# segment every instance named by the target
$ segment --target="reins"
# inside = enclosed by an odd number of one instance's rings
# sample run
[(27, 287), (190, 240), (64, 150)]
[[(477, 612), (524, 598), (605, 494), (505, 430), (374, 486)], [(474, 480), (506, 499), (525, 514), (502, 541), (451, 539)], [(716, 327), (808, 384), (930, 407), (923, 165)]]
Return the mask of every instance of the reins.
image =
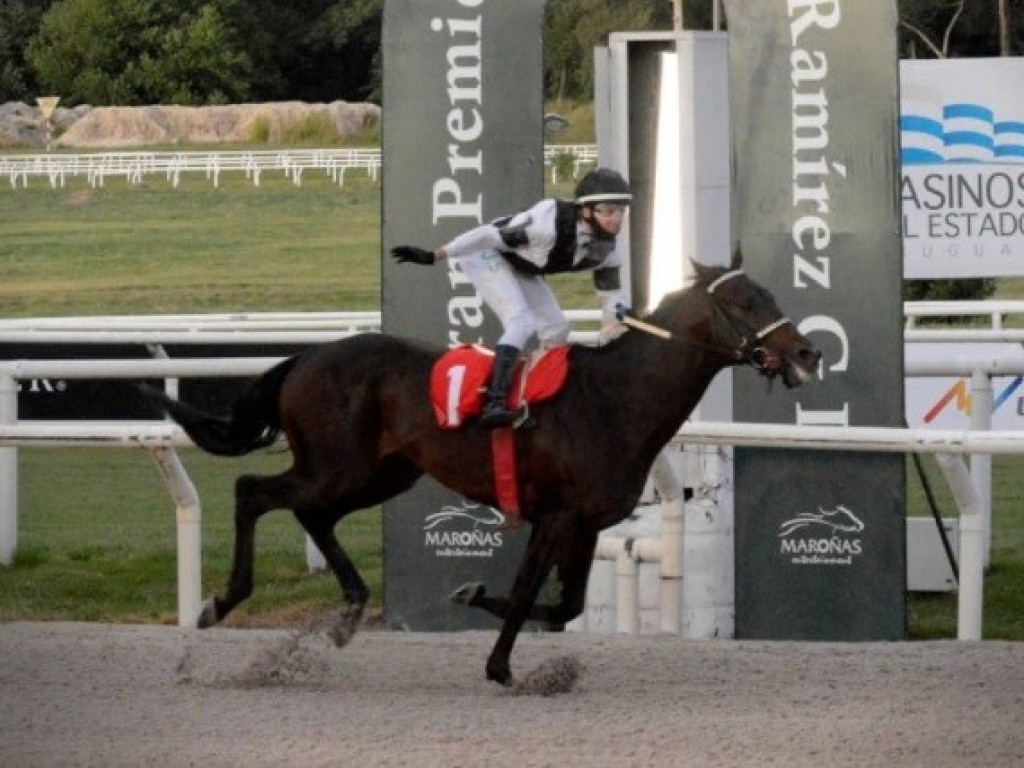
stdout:
[[(718, 313), (722, 315), (740, 341), (739, 347), (734, 348), (719, 344), (712, 344), (677, 335), (666, 329), (627, 315), (620, 321), (625, 325), (665, 340), (674, 341), (691, 346), (714, 351), (730, 353), (735, 360), (748, 363), (758, 368), (763, 364), (756, 354), (761, 347), (751, 347), (751, 341), (736, 325), (735, 321), (721, 306), (714, 294), (715, 290), (727, 281), (744, 274), (743, 270), (737, 269), (725, 272), (709, 284), (705, 289)], [(759, 342), (779, 328), (791, 322), (788, 317), (782, 317), (754, 333), (753, 342)]]

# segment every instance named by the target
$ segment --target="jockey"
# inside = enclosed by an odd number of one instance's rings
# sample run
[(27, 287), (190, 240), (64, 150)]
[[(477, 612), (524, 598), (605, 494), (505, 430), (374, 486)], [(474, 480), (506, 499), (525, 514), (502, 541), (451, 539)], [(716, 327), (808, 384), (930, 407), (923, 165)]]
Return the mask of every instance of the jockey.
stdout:
[(587, 173), (576, 186), (574, 201), (544, 199), (526, 210), (464, 232), (445, 245), (430, 251), (412, 245), (396, 246), (390, 253), (397, 261), (429, 265), (445, 258), (458, 260), (463, 271), (501, 323), (503, 332), (495, 349), (494, 367), (480, 423), (488, 429), (513, 423), (520, 414), (507, 408), (508, 389), (519, 354), (535, 332), (544, 348), (567, 342), (570, 326), (543, 275), (576, 271), (592, 271), (595, 287), (602, 306), (602, 329), (610, 329), (629, 305), (620, 281), (621, 254), (616, 250), (616, 238), (622, 226), (631, 195), (628, 183), (618, 172), (607, 168), (598, 168)]

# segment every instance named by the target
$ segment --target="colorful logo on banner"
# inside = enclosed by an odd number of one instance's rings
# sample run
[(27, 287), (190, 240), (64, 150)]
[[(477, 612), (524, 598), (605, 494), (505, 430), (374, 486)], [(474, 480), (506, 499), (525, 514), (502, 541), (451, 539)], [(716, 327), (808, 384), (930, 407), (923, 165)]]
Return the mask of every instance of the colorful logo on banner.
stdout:
[[(925, 426), (934, 423), (946, 410), (954, 410), (959, 414), (969, 416), (973, 406), (972, 399), (969, 389), (969, 380), (965, 378), (960, 378), (945, 391), (924, 414), (923, 419)], [(997, 414), (1002, 407), (1008, 403), (1012, 406), (1016, 401), (1011, 399), (1020, 387), (1024, 377), (1016, 376), (1011, 378), (999, 389), (994, 389), (992, 412)]]
[(1024, 275), (1024, 105), (1019, 96), (1019, 84), (1024, 76), (1024, 58), (915, 60), (901, 62), (901, 122), (902, 200), (905, 278), (968, 278)]
[(903, 112), (900, 121), (902, 147), (901, 160), (904, 166), (952, 163), (985, 163), (1024, 162), (1024, 120), (998, 119), (996, 111), (985, 104), (969, 103), (945, 103), (941, 108), (941, 120), (928, 115)]

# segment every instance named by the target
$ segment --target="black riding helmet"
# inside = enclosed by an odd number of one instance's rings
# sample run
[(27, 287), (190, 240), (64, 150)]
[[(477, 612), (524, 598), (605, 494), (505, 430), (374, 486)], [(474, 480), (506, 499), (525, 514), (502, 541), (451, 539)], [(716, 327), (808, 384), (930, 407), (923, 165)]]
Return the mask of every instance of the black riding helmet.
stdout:
[(588, 172), (578, 183), (575, 192), (575, 203), (591, 205), (601, 202), (628, 203), (632, 198), (628, 183), (621, 174), (612, 169), (600, 167)]

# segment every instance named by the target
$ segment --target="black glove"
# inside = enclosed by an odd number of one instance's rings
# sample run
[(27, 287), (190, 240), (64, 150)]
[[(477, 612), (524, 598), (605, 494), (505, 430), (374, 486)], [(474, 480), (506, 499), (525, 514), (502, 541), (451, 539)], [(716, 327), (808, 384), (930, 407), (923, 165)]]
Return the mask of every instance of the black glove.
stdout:
[(391, 256), (401, 263), (409, 262), (424, 265), (434, 265), (435, 259), (433, 252), (415, 246), (407, 245), (395, 247), (391, 249)]
[(615, 318), (620, 322), (627, 317), (635, 318), (636, 316), (631, 308), (621, 303), (617, 303), (615, 307)]

